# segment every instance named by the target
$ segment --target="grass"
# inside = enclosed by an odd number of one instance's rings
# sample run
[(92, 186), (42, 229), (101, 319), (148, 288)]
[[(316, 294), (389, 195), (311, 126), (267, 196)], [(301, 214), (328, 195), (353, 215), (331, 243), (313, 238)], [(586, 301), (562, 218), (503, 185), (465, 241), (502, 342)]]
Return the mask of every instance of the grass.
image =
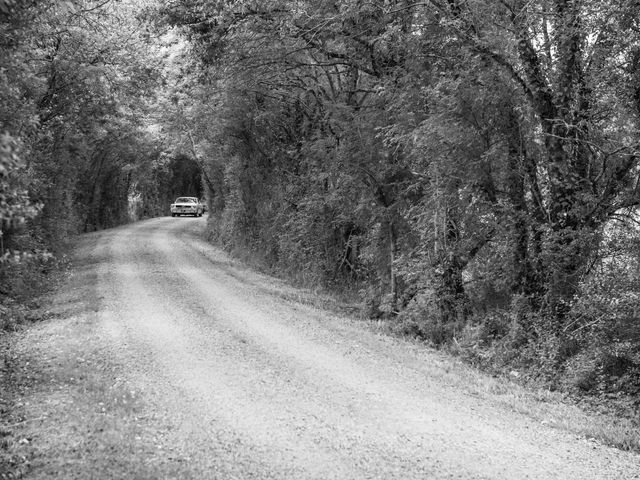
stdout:
[(479, 376), (469, 389), (482, 397), (490, 399), (508, 408), (554, 428), (572, 433), (587, 440), (591, 440), (627, 451), (632, 451), (640, 453), (640, 424), (632, 419), (609, 414), (588, 412), (581, 408), (569, 397), (560, 393), (537, 388), (533, 389), (527, 388), (504, 379), (487, 378)]
[[(28, 350), (19, 343), (5, 367), (0, 388), (8, 394), (3, 400), (11, 412), (0, 419), (0, 432), (4, 432), (1, 452), (0, 478), (4, 480), (22, 478), (27, 472), (30, 478), (57, 478), (74, 479), (97, 478), (122, 478), (151, 479), (165, 477), (168, 471), (157, 451), (163, 448), (161, 436), (151, 422), (143, 421), (145, 406), (138, 393), (122, 381), (118, 366), (111, 363), (105, 353), (94, 349), (89, 341), (88, 326), (64, 320), (61, 329), (52, 325), (38, 326), (38, 334), (30, 338)], [(68, 334), (67, 328), (76, 330), (86, 328), (87, 335)]]
[(491, 402), (526, 416), (550, 427), (573, 434), (581, 438), (624, 450), (640, 453), (640, 419), (635, 411), (623, 409), (609, 405), (600, 412), (581, 406), (578, 398), (559, 391), (553, 391), (532, 383), (522, 383), (520, 372), (514, 372), (518, 377), (507, 372), (491, 374), (467, 363), (452, 349), (435, 350), (423, 340), (400, 333), (393, 325), (393, 320), (376, 320), (365, 323), (375, 332), (400, 338), (404, 341), (432, 351), (434, 355), (439, 355), (443, 359), (430, 373), (439, 377), (441, 382), (468, 394)]
[[(9, 332), (0, 333), (0, 480), (14, 480), (27, 475), (31, 478), (117, 478), (156, 479), (171, 473), (171, 466), (162, 465), (163, 457), (158, 455), (161, 428), (150, 422), (139, 420), (146, 408), (137, 393), (122, 381), (122, 367), (115, 363), (107, 352), (100, 350), (94, 339), (94, 306), (100, 301), (90, 269), (79, 267), (71, 293), (54, 308), (61, 317), (49, 322), (37, 321), (53, 318), (55, 314), (44, 310), (35, 301), (30, 309), (15, 303)], [(44, 305), (51, 303), (46, 298), (39, 301)]]

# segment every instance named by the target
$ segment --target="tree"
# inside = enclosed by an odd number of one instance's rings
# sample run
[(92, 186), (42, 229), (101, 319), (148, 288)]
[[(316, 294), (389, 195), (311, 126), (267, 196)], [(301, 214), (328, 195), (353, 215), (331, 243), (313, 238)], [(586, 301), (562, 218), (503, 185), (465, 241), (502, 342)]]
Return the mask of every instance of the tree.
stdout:
[(181, 100), (190, 105), (189, 124), (214, 179), (218, 221), (215, 228), (227, 244), (245, 242), (280, 266), (302, 265), (310, 277), (328, 283), (337, 278), (366, 282), (379, 312), (396, 314), (428, 296), (434, 307), (428, 314), (444, 325), (462, 325), (488, 308), (504, 308), (521, 301), (533, 312), (556, 319), (554, 329), (562, 329), (570, 315), (570, 308), (600, 251), (601, 234), (611, 219), (637, 204), (637, 9), (633, 4), (584, 0), (490, 1), (288, 2), (235, 1), (222, 4), (195, 1), (164, 3), (163, 16), (169, 24), (182, 28), (200, 60), (198, 86)]
[(616, 212), (638, 203), (634, 180), (637, 166), (637, 103), (633, 101), (636, 85), (634, 60), (637, 50), (636, 5), (580, 0), (559, 0), (534, 2), (451, 2), (447, 4), (431, 3), (447, 21), (451, 34), (468, 50), (504, 72), (521, 91), (521, 103), (536, 116), (525, 136), (541, 145), (540, 156), (526, 155), (526, 178), (530, 198), (528, 220), (532, 238), (539, 237), (542, 247), (539, 258), (533, 261), (541, 269), (534, 276), (541, 284), (536, 289), (544, 292), (544, 300), (550, 309), (561, 316), (573, 297), (599, 241), (599, 230)]
[[(228, 178), (220, 183), (230, 186), (226, 193), (235, 202), (221, 201), (228, 213), (233, 206), (239, 238), (268, 240), (262, 245), (284, 264), (304, 255), (306, 264), (327, 282), (341, 275), (364, 274), (363, 259), (352, 246), (367, 243), (382, 252), (368, 257), (378, 264), (384, 293), (397, 297), (393, 269), (397, 228), (394, 224), (395, 185), (404, 169), (389, 152), (375, 129), (389, 125), (370, 118), (383, 119), (384, 98), (374, 95), (375, 88), (394, 76), (393, 70), (400, 61), (399, 51), (391, 47), (401, 35), (390, 32), (378, 50), (376, 37), (385, 33), (387, 20), (382, 9), (376, 7), (326, 2), (277, 2), (266, 5), (249, 2), (233, 2), (220, 8), (199, 2), (183, 3), (168, 2), (164, 13), (172, 24), (185, 26), (207, 69), (205, 75), (212, 86), (202, 85), (207, 94), (197, 96), (216, 109), (205, 113), (208, 126), (197, 133), (198, 140), (216, 146), (214, 169)], [(234, 161), (225, 169), (221, 167), (225, 157)], [(393, 18), (392, 31), (402, 27)]]

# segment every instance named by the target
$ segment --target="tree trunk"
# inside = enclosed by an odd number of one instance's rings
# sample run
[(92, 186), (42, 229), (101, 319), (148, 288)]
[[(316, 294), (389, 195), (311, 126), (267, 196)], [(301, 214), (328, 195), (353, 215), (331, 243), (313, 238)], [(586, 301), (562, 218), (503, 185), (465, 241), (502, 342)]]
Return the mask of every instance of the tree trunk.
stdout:
[(440, 321), (444, 324), (464, 324), (470, 312), (469, 307), (469, 301), (464, 288), (462, 273), (463, 269), (458, 257), (454, 254), (450, 253), (440, 266), (438, 278), (439, 282), (436, 288), (437, 303), (440, 317)]
[(390, 279), (391, 308), (393, 312), (398, 311), (398, 294), (397, 281), (395, 272), (396, 246), (396, 230), (392, 219), (390, 220), (388, 225), (389, 229), (389, 257)]

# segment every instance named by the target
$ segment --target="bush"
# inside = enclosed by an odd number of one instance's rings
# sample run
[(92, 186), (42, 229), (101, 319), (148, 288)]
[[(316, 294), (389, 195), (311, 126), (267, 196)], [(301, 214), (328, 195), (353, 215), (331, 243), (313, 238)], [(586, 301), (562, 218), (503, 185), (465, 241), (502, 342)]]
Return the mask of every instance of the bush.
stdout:
[(463, 332), (465, 328), (464, 324), (457, 322), (444, 323), (442, 319), (434, 290), (426, 290), (412, 299), (407, 306), (397, 317), (394, 321), (393, 327), (393, 331), (399, 334), (421, 339), (428, 342), (437, 347), (442, 347), (449, 343)]

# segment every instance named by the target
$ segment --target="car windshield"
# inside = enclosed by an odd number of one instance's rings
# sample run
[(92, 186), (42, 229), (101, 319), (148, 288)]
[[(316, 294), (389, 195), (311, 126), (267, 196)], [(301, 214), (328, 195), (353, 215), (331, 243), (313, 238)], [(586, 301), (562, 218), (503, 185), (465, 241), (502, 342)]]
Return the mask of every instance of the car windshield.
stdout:
[(175, 203), (196, 203), (196, 199), (192, 197), (180, 197), (176, 199)]

